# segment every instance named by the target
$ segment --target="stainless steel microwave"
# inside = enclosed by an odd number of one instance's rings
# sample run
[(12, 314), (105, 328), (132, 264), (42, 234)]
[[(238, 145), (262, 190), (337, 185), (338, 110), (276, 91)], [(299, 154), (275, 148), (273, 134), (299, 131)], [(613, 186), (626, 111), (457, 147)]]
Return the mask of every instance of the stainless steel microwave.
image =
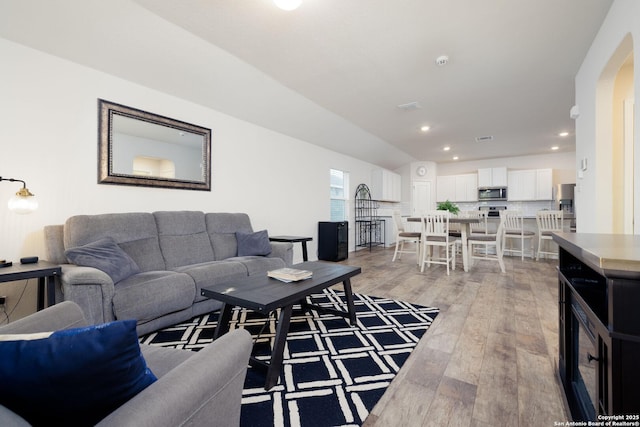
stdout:
[(507, 201), (507, 187), (486, 187), (484, 188), (478, 188), (478, 201)]

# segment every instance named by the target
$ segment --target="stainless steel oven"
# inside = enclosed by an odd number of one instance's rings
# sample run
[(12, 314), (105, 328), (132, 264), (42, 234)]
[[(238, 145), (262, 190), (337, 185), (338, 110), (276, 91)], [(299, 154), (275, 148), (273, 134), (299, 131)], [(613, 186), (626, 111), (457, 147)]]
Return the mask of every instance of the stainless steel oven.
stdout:
[(507, 201), (507, 187), (485, 187), (478, 189), (478, 201)]
[(480, 212), (481, 211), (486, 211), (488, 217), (499, 217), (500, 215), (500, 211), (508, 209), (507, 208), (507, 206), (488, 206), (484, 205), (479, 207)]

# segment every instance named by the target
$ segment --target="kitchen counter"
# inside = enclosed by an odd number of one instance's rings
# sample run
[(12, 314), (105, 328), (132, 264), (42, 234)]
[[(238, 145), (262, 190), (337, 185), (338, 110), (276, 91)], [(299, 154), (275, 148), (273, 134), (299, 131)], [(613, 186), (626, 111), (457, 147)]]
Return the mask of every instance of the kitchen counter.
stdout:
[(592, 269), (609, 278), (615, 277), (640, 280), (640, 235), (573, 233), (554, 233), (553, 238), (556, 243), (577, 258), (581, 259)]

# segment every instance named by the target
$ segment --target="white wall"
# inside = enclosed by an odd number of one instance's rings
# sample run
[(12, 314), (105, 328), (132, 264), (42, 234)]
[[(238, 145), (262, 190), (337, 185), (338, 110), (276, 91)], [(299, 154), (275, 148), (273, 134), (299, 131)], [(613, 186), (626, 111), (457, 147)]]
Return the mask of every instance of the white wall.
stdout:
[[(310, 258), (316, 259), (317, 221), (329, 220), (329, 169), (334, 168), (350, 172), (351, 195), (360, 182), (369, 184), (373, 165), (266, 129), (201, 106), (5, 40), (0, 38), (0, 55), (3, 65), (0, 69), (0, 145), (0, 176), (25, 180), (40, 202), (40, 209), (31, 215), (19, 215), (2, 208), (8, 199), (20, 186), (16, 183), (0, 182), (0, 258), (16, 261), (22, 256), (33, 255), (45, 257), (43, 227), (48, 224), (60, 224), (71, 215), (113, 212), (171, 210), (197, 210), (217, 212), (245, 212), (249, 214), (255, 230), (268, 229), (269, 233), (312, 236), (315, 240), (309, 244)], [(212, 192), (105, 185), (97, 184), (97, 98), (105, 99), (212, 129)], [(0, 284), (0, 294), (9, 296), (9, 307), (22, 287)], [(301, 261), (300, 244), (294, 247), (294, 261)], [(35, 298), (23, 304), (35, 306)]]
[[(596, 125), (599, 83), (602, 75), (611, 71), (606, 69), (610, 59), (616, 55), (616, 51), (626, 37), (631, 36), (628, 40), (632, 41), (634, 58), (640, 58), (640, 3), (636, 0), (615, 0), (584, 60), (575, 80), (576, 84), (576, 104), (579, 108), (580, 115), (576, 122), (576, 165), (583, 159), (587, 159), (587, 169), (577, 182), (576, 193), (576, 207), (579, 212), (577, 226), (579, 232), (597, 232), (604, 233), (611, 232), (613, 223), (611, 219), (613, 206), (612, 199), (612, 159), (610, 145), (611, 132), (604, 132)], [(634, 138), (636, 181), (635, 200), (640, 202), (640, 151), (639, 117), (637, 106), (634, 114), (635, 140)], [(640, 88), (640, 74), (636, 65), (634, 80), (636, 107)], [(640, 206), (636, 204), (636, 224), (640, 210)]]

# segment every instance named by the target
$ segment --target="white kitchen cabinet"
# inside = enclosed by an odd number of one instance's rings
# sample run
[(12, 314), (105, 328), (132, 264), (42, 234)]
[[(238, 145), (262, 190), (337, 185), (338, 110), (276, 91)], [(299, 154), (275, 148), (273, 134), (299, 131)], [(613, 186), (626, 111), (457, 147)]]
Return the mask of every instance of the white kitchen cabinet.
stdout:
[(436, 193), (436, 202), (453, 201), (456, 197), (456, 186), (455, 175), (449, 176), (437, 176)]
[(462, 202), (477, 201), (478, 193), (477, 174), (466, 174), (462, 175), (455, 175), (455, 202)]
[(552, 169), (538, 169), (536, 170), (525, 170), (509, 171), (508, 176), (508, 201), (515, 201), (552, 200)]
[(492, 168), (492, 172), (493, 186), (498, 187), (507, 187), (508, 183), (508, 175), (506, 167), (501, 167), (499, 168)]
[(481, 188), (484, 187), (506, 187), (508, 183), (507, 168), (505, 167), (499, 167), (497, 168), (486, 168), (478, 169), (477, 182), (477, 187)]
[(384, 221), (384, 246), (387, 247), (394, 246), (396, 243), (396, 226), (394, 225), (394, 221), (393, 217), (387, 217), (383, 216), (379, 218)]
[(485, 187), (491, 187), (492, 185), (492, 169), (490, 168), (484, 168), (482, 169), (478, 169), (478, 185), (480, 188)]
[(438, 202), (443, 202), (448, 200), (452, 202), (460, 202), (477, 201), (477, 191), (478, 187), (476, 174), (462, 174), (460, 175), (441, 176), (437, 177), (436, 200)]
[(537, 169), (536, 172), (536, 200), (553, 200), (553, 184), (552, 169)]
[(535, 200), (536, 194), (536, 170), (519, 170), (517, 171), (509, 171), (508, 176), (508, 188), (507, 195), (509, 201), (524, 201)]
[(401, 201), (401, 177), (400, 175), (384, 169), (375, 169), (372, 173), (371, 197), (375, 200), (397, 202)]

